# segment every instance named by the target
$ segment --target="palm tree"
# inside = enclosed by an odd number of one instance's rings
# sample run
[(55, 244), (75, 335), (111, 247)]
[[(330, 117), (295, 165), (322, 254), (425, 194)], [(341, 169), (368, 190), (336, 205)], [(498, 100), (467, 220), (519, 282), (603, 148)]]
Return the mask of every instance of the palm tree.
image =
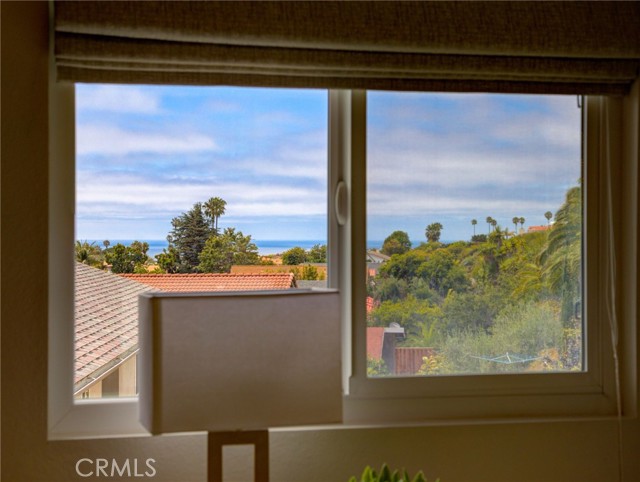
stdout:
[(508, 234), (508, 230), (503, 230), (497, 225), (497, 221), (493, 219), (492, 224), (494, 228), (493, 233), (490, 235), (489, 240), (495, 243), (498, 249), (502, 246), (503, 241), (507, 238)]
[(471, 222), (471, 223), (473, 227), (473, 236), (477, 235), (476, 234), (475, 227), (477, 224), (478, 223), (476, 219), (472, 219)]
[(514, 234), (517, 234), (517, 227), (519, 223), (520, 219), (519, 217), (514, 217), (513, 216), (512, 221), (515, 227)]
[(489, 235), (491, 232), (491, 227), (493, 219), (491, 216), (488, 216), (486, 219), (486, 221), (489, 226)]
[(544, 215), (548, 222), (548, 226), (550, 226), (550, 220), (552, 219), (553, 215), (551, 211), (547, 211)]
[(218, 228), (218, 220), (221, 215), (225, 214), (226, 201), (218, 197), (213, 197), (208, 200), (203, 206), (206, 214), (212, 221), (212, 226), (217, 234)]
[(109, 240), (105, 240), (104, 239), (103, 244), (105, 248), (105, 250), (109, 248), (110, 244), (110, 241)]
[(525, 218), (520, 216), (519, 221), (521, 225), (522, 229), (524, 228)]
[(581, 289), (582, 249), (581, 234), (582, 226), (581, 207), (582, 209), (581, 189), (578, 185), (567, 192), (565, 201), (556, 214), (556, 221), (554, 229), (550, 231), (547, 243), (539, 258), (543, 268), (543, 274), (553, 292), (559, 295), (562, 301), (562, 321), (569, 321), (574, 315), (574, 305), (580, 298)]
[(77, 262), (95, 267), (102, 267), (102, 254), (99, 246), (95, 244), (95, 242), (82, 241), (77, 240), (75, 244), (75, 258)]

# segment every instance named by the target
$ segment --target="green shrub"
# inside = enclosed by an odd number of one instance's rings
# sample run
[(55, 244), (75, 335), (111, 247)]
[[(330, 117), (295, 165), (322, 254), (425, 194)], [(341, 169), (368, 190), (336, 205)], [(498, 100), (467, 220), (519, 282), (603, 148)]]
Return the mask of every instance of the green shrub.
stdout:
[(358, 481), (355, 476), (350, 478), (348, 482), (427, 482), (422, 471), (418, 472), (413, 479), (409, 475), (406, 470), (403, 469), (402, 471), (396, 470), (392, 472), (386, 464), (383, 464), (379, 473), (367, 465)]

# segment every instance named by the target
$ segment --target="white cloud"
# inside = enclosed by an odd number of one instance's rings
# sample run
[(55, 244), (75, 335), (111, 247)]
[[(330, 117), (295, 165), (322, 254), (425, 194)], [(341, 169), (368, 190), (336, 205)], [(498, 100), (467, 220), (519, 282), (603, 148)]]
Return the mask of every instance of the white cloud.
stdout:
[(97, 86), (82, 86), (83, 94), (77, 96), (77, 106), (80, 111), (101, 111), (121, 113), (130, 113), (153, 114), (160, 112), (160, 104), (159, 97), (140, 87), (108, 85), (101, 85)]
[(522, 183), (548, 182), (550, 175), (556, 178), (560, 176), (578, 178), (579, 168), (578, 159), (573, 160), (573, 164), (564, 162), (563, 157), (556, 155), (543, 155), (528, 151), (521, 153), (517, 158), (510, 151), (496, 151), (492, 153), (467, 151), (454, 149), (450, 152), (433, 152), (428, 154), (421, 150), (399, 149), (395, 151), (387, 150), (380, 153), (371, 153), (369, 182), (376, 184), (377, 188), (404, 186), (436, 186), (461, 191), (476, 186), (507, 186)]
[(225, 216), (243, 217), (248, 216), (302, 216), (326, 213), (326, 193), (321, 189), (314, 189), (294, 186), (270, 185), (263, 186), (247, 183), (204, 184), (200, 182), (175, 180), (175, 183), (152, 181), (136, 176), (121, 175), (95, 176), (90, 173), (78, 173), (77, 194), (78, 213), (83, 216), (137, 217), (163, 213), (169, 219), (191, 208), (194, 203), (205, 201), (212, 196), (220, 196), (228, 202)]
[(124, 155), (141, 152), (167, 154), (190, 153), (204, 151), (212, 151), (217, 149), (217, 145), (211, 137), (195, 133), (182, 134), (178, 131), (169, 131), (165, 133), (143, 133), (126, 130), (116, 126), (105, 124), (79, 124), (76, 129), (77, 149), (77, 154)]
[(475, 196), (463, 197), (428, 195), (409, 199), (405, 198), (399, 198), (392, 193), (378, 194), (374, 197), (369, 199), (367, 206), (367, 213), (372, 216), (394, 216), (398, 217), (436, 214), (440, 215), (478, 212), (482, 213), (486, 212), (495, 216), (504, 213), (509, 213), (529, 211), (536, 211), (544, 212), (549, 209), (549, 202), (535, 200), (482, 197)]
[(274, 153), (268, 158), (252, 159), (241, 162), (239, 166), (259, 177), (267, 175), (283, 178), (303, 178), (322, 182), (326, 181), (328, 173), (327, 161), (327, 152), (325, 147), (288, 146)]

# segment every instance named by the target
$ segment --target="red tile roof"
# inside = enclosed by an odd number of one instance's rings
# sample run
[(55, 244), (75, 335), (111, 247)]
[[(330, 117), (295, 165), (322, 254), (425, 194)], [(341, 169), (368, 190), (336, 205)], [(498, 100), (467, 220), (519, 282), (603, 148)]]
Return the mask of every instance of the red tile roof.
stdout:
[(154, 290), (149, 287), (80, 263), (76, 263), (75, 282), (75, 354), (74, 358), (75, 372), (74, 380), (77, 390), (119, 361), (119, 357), (132, 353), (137, 348), (138, 316), (138, 294)]
[(228, 274), (206, 273), (204, 274), (124, 274), (118, 275), (123, 278), (141, 283), (148, 286), (162, 291), (175, 292), (222, 291), (278, 290), (297, 287), (293, 273), (240, 274)]
[(536, 232), (545, 231), (550, 229), (550, 226), (548, 225), (540, 225), (536, 226), (529, 226), (527, 232)]

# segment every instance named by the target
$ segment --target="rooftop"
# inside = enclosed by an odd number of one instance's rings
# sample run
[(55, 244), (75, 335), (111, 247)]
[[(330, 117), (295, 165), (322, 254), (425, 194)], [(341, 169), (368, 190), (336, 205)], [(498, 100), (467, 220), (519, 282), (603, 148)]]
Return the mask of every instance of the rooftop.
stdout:
[(199, 274), (119, 274), (120, 277), (143, 284), (155, 289), (167, 292), (225, 291), (277, 290), (297, 287), (293, 273), (232, 274), (205, 273)]
[(138, 294), (154, 290), (150, 287), (80, 263), (76, 263), (75, 288), (75, 370), (74, 383), (80, 387), (93, 380), (95, 376), (104, 373), (137, 348), (138, 336)]
[(123, 274), (117, 275), (76, 262), (75, 301), (75, 348), (74, 357), (75, 371), (74, 380), (76, 393), (101, 377), (138, 350), (138, 297), (141, 293), (154, 291), (177, 292), (273, 290), (297, 288), (294, 275), (290, 273), (264, 274)]

